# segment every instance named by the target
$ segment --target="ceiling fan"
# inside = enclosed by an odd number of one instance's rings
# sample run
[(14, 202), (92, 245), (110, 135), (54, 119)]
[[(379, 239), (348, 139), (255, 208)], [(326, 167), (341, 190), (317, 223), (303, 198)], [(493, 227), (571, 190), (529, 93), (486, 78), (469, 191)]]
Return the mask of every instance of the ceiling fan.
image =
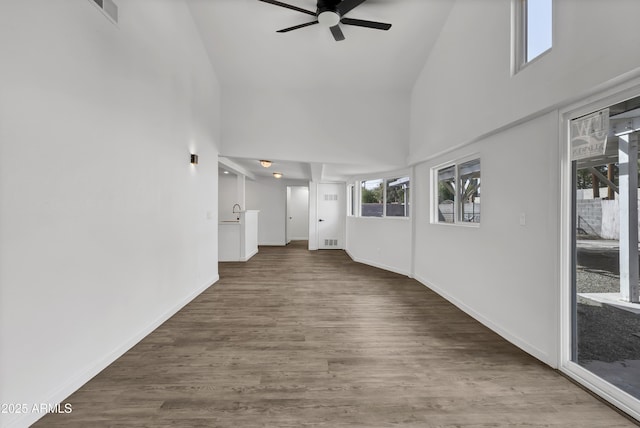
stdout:
[(345, 17), (346, 14), (367, 0), (318, 0), (317, 5), (317, 9), (315, 12), (301, 8), (275, 0), (258, 0), (260, 1), (304, 13), (315, 17), (316, 20), (276, 31), (279, 33), (284, 33), (316, 24), (320, 24), (330, 29), (333, 36), (336, 41), (346, 40), (339, 24), (351, 25), (381, 30), (387, 30), (391, 28), (391, 24), (364, 20), (354, 19)]

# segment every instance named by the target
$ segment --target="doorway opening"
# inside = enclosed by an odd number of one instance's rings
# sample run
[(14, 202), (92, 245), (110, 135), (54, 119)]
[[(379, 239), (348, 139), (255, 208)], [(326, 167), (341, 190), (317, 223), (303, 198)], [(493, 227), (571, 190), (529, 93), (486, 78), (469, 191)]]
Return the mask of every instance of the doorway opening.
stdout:
[(569, 119), (570, 209), (571, 216), (570, 239), (570, 296), (568, 300), (570, 324), (568, 352), (563, 362), (565, 368), (601, 395), (637, 418), (640, 413), (640, 297), (639, 293), (638, 218), (638, 144), (640, 133), (640, 95), (599, 106), (595, 109), (577, 114)]
[(286, 244), (288, 245), (294, 241), (298, 244), (308, 246), (309, 234), (309, 188), (306, 186), (287, 186), (286, 191)]

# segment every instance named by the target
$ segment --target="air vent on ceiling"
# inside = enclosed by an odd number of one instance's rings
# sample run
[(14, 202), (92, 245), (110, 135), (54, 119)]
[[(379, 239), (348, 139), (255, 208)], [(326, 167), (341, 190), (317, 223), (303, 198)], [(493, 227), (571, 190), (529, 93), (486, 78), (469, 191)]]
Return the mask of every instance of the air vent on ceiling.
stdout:
[(92, 0), (105, 14), (108, 17), (115, 23), (119, 22), (118, 21), (118, 7), (113, 0)]

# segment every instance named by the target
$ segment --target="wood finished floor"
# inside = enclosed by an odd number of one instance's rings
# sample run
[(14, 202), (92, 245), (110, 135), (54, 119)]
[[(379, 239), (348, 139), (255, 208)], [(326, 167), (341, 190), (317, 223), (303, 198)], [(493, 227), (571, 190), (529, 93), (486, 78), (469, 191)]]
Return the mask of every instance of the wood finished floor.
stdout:
[(220, 263), (221, 280), (66, 400), (74, 406), (71, 414), (47, 414), (35, 427), (511, 427), (627, 427), (636, 425), (524, 352), (517, 349), (414, 280), (353, 262), (343, 251), (309, 252), (297, 242), (287, 247), (261, 247), (259, 254), (246, 263)]

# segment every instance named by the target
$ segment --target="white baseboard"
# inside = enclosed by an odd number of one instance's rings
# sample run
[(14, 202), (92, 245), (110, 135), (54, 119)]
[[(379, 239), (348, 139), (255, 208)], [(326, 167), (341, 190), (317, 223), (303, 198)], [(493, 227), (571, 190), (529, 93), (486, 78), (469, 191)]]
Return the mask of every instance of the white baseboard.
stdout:
[[(124, 342), (110, 353), (94, 363), (90, 368), (73, 376), (63, 385), (53, 392), (49, 394), (47, 398), (42, 400), (35, 400), (32, 402), (42, 403), (59, 404), (129, 350), (179, 311), (203, 292), (219, 280), (219, 275), (215, 276), (158, 317), (145, 328)], [(27, 427), (34, 423), (46, 414), (44, 413), (27, 413), (21, 415), (17, 418), (7, 421), (7, 428)]]
[(436, 293), (482, 324), (508, 341), (539, 360), (555, 369), (559, 368), (558, 367), (557, 361), (546, 352), (543, 351), (519, 337), (503, 327), (495, 323), (460, 300), (446, 292), (443, 288), (436, 285), (432, 282), (416, 274), (415, 279), (422, 284)]
[(412, 277), (410, 272), (380, 263), (356, 257), (351, 253), (347, 249), (345, 251), (353, 261), (371, 266), (392, 272), (400, 274), (405, 276)]
[(548, 365), (555, 369), (558, 369), (558, 362), (547, 353), (517, 336), (508, 330), (490, 320), (469, 306), (448, 293), (443, 288), (433, 284), (433, 282), (421, 277), (399, 269), (379, 263), (355, 257), (346, 249), (346, 252), (354, 261), (414, 278), (419, 282), (439, 295), (479, 322), (499, 335), (511, 343)]
[(255, 250), (245, 257), (240, 260), (245, 262), (252, 258), (252, 257), (258, 253), (258, 248), (255, 249)]

